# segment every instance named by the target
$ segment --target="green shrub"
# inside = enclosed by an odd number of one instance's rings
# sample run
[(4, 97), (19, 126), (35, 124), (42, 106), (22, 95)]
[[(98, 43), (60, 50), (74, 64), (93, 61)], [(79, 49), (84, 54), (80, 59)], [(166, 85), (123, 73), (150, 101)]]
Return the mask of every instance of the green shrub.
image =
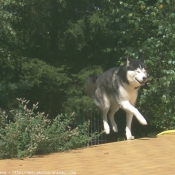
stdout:
[(175, 103), (175, 93), (174, 89), (175, 85), (175, 50), (174, 52), (175, 45), (174, 38), (175, 40), (174, 30), (175, 22), (174, 24), (175, 16), (174, 12), (175, 8), (175, 1), (165, 1), (159, 0), (151, 3), (147, 1), (137, 1), (134, 6), (132, 1), (125, 1), (125, 4), (122, 0), (120, 3), (125, 11), (125, 15), (120, 17), (120, 21), (125, 18), (126, 27), (124, 27), (121, 36), (124, 38), (120, 41), (125, 44), (125, 55), (135, 58), (139, 57), (139, 55), (143, 55), (146, 61), (149, 77), (148, 81), (141, 91), (140, 90), (141, 94), (137, 106), (148, 122), (151, 127), (155, 127), (162, 130), (175, 129), (175, 109), (173, 104)]
[(73, 149), (86, 146), (89, 141), (97, 137), (99, 134), (95, 133), (90, 136), (88, 134), (88, 128), (89, 124), (87, 122), (81, 125), (76, 126), (74, 121), (73, 116), (64, 115), (62, 114), (58, 115), (55, 119), (51, 120), (43, 113), (37, 112), (37, 113), (33, 111), (38, 108), (38, 103), (33, 105), (32, 109), (27, 108), (28, 101), (24, 99), (17, 99), (21, 102), (19, 108), (14, 110), (10, 111), (13, 117), (13, 121), (9, 116), (11, 115), (6, 115), (6, 112), (0, 110), (0, 158), (6, 158), (31, 156), (35, 154), (42, 154), (54, 152), (62, 151), (70, 149)]

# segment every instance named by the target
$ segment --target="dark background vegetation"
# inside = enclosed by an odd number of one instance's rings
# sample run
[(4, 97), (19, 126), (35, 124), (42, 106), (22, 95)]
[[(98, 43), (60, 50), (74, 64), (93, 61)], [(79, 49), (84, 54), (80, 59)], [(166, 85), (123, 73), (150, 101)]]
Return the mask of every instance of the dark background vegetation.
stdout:
[(95, 73), (99, 73), (112, 67), (122, 65), (128, 56), (138, 60), (139, 55), (145, 57), (149, 74), (149, 79), (146, 86), (142, 88), (137, 105), (139, 109), (148, 121), (149, 125), (146, 130), (157, 128), (164, 130), (167, 129), (173, 129), (175, 125), (175, 110), (174, 106), (175, 98), (175, 18), (175, 0), (146, 0), (142, 1), (138, 0), (126, 0), (122, 1), (110, 0), (40, 0), (0, 0), (0, 88), (0, 108), (6, 111), (18, 108), (18, 104), (15, 98), (25, 98), (30, 100), (28, 106), (31, 107), (33, 103), (39, 102), (39, 111), (43, 111), (49, 114), (49, 118), (53, 119), (59, 114), (75, 114), (76, 118), (81, 118), (81, 114), (94, 109), (92, 101), (83, 94), (83, 83), (85, 78), (90, 74)]

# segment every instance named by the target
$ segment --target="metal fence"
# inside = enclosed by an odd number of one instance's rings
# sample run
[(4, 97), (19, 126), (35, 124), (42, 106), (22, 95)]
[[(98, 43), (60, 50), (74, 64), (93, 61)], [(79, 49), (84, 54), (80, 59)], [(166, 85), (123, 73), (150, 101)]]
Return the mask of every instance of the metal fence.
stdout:
[(94, 133), (95, 132), (102, 133), (99, 137), (93, 140), (89, 141), (88, 146), (93, 145), (103, 144), (107, 142), (106, 134), (101, 132), (104, 130), (103, 127), (103, 123), (102, 119), (101, 114), (99, 111), (93, 110), (91, 111), (87, 114), (88, 113), (84, 113), (82, 116), (82, 121), (88, 121), (89, 123), (89, 127), (88, 134), (90, 135)]

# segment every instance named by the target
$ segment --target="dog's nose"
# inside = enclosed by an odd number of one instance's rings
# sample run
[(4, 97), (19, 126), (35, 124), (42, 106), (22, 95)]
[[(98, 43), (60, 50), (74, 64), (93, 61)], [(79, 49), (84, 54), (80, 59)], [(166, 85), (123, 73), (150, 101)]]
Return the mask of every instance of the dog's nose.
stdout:
[(143, 78), (144, 82), (147, 78), (145, 75)]

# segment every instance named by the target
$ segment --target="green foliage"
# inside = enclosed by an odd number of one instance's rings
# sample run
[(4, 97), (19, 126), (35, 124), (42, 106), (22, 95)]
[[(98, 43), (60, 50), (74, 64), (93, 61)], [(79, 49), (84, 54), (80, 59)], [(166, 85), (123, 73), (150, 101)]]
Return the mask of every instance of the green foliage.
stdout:
[[(37, 100), (45, 102), (45, 105), (42, 102), (41, 104), (43, 108), (42, 110), (46, 111), (45, 106), (49, 106), (50, 111), (52, 104), (48, 99), (53, 98), (53, 96), (58, 98), (59, 94), (65, 93), (65, 86), (72, 81), (66, 73), (66, 70), (64, 66), (56, 67), (51, 66), (42, 61), (43, 60), (24, 58), (11, 58), (11, 60), (7, 62), (3, 61), (0, 67), (2, 72), (1, 76), (0, 91), (2, 95), (0, 100), (1, 108), (9, 109), (14, 107), (16, 96), (24, 97), (29, 98), (32, 102)], [(37, 93), (37, 99), (35, 98)], [(58, 114), (61, 111), (57, 111)], [(8, 70), (8, 74), (6, 74), (7, 72)], [(44, 96), (41, 94), (45, 94)], [(55, 113), (52, 115), (56, 115)]]
[(0, 104), (1, 108), (6, 109), (13, 108), (16, 104), (14, 99), (17, 97), (24, 97), (34, 102), (39, 101), (41, 105), (38, 111), (46, 111), (52, 119), (55, 115), (62, 112), (67, 113), (71, 113), (75, 112), (77, 117), (85, 110), (91, 109), (95, 110), (90, 99), (83, 96), (83, 80), (90, 74), (95, 73), (99, 73), (111, 67), (121, 65), (127, 56), (137, 58), (141, 55), (145, 57), (149, 74), (149, 78), (147, 86), (143, 87), (143, 91), (138, 102), (140, 109), (151, 125), (166, 129), (170, 129), (174, 128), (174, 110), (173, 105), (175, 101), (174, 96), (174, 82), (175, 38), (174, 30), (175, 24), (175, 1), (163, 0), (153, 1), (133, 0), (117, 1), (111, 0), (91, 1), (77, 1), (57, 0), (49, 1), (45, 0), (31, 1), (6, 0), (1, 1), (0, 20), (1, 29), (0, 34), (0, 89), (1, 95)]
[[(174, 109), (173, 105), (175, 99), (174, 96), (174, 87), (175, 83), (174, 72), (174, 62), (175, 56), (174, 47), (175, 47), (173, 34), (174, 28), (174, 22), (172, 21), (175, 17), (173, 14), (174, 8), (174, 0), (169, 5), (169, 1), (163, 2), (164, 1), (159, 1), (152, 6), (146, 5), (143, 1), (139, 1), (131, 15), (131, 11), (127, 10), (130, 14), (128, 17), (128, 22), (129, 28), (125, 32), (128, 37), (129, 46), (125, 52), (126, 55), (134, 56), (138, 57), (139, 54), (144, 55), (146, 60), (149, 74), (149, 79), (147, 85), (141, 94), (140, 100), (139, 104), (144, 114), (147, 118), (151, 125), (164, 129), (174, 129), (175, 124), (175, 120)], [(125, 2), (124, 8), (130, 9), (129, 5), (132, 5), (128, 2), (127, 6)]]
[(35, 154), (42, 154), (61, 151), (78, 148), (86, 146), (89, 141), (97, 137), (98, 133), (95, 133), (90, 136), (88, 134), (88, 123), (84, 123), (81, 125), (75, 125), (73, 118), (73, 116), (63, 115), (64, 114), (58, 115), (54, 120), (49, 120), (47, 116), (43, 113), (38, 112), (34, 112), (38, 107), (38, 103), (33, 105), (32, 109), (27, 108), (29, 101), (22, 99), (17, 99), (21, 102), (19, 108), (11, 111), (11, 117), (13, 117), (13, 122), (10, 118), (4, 111), (0, 110), (0, 158), (7, 158), (18, 157), (18, 158), (22, 157), (31, 156)]
[[(47, 84), (53, 88), (53, 89), (56, 87), (63, 86), (68, 83), (69, 83), (70, 79), (71, 78), (68, 78), (65, 72), (63, 71), (65, 71), (64, 67), (58, 68), (54, 68), (54, 67), (49, 65), (42, 61), (37, 59), (33, 59), (31, 60), (26, 58), (21, 60), (21, 73), (19, 76), (25, 81), (31, 82), (30, 83), (30, 85), (33, 86), (46, 86)], [(63, 88), (62, 90), (64, 91)], [(61, 89), (60, 90), (61, 92)]]

